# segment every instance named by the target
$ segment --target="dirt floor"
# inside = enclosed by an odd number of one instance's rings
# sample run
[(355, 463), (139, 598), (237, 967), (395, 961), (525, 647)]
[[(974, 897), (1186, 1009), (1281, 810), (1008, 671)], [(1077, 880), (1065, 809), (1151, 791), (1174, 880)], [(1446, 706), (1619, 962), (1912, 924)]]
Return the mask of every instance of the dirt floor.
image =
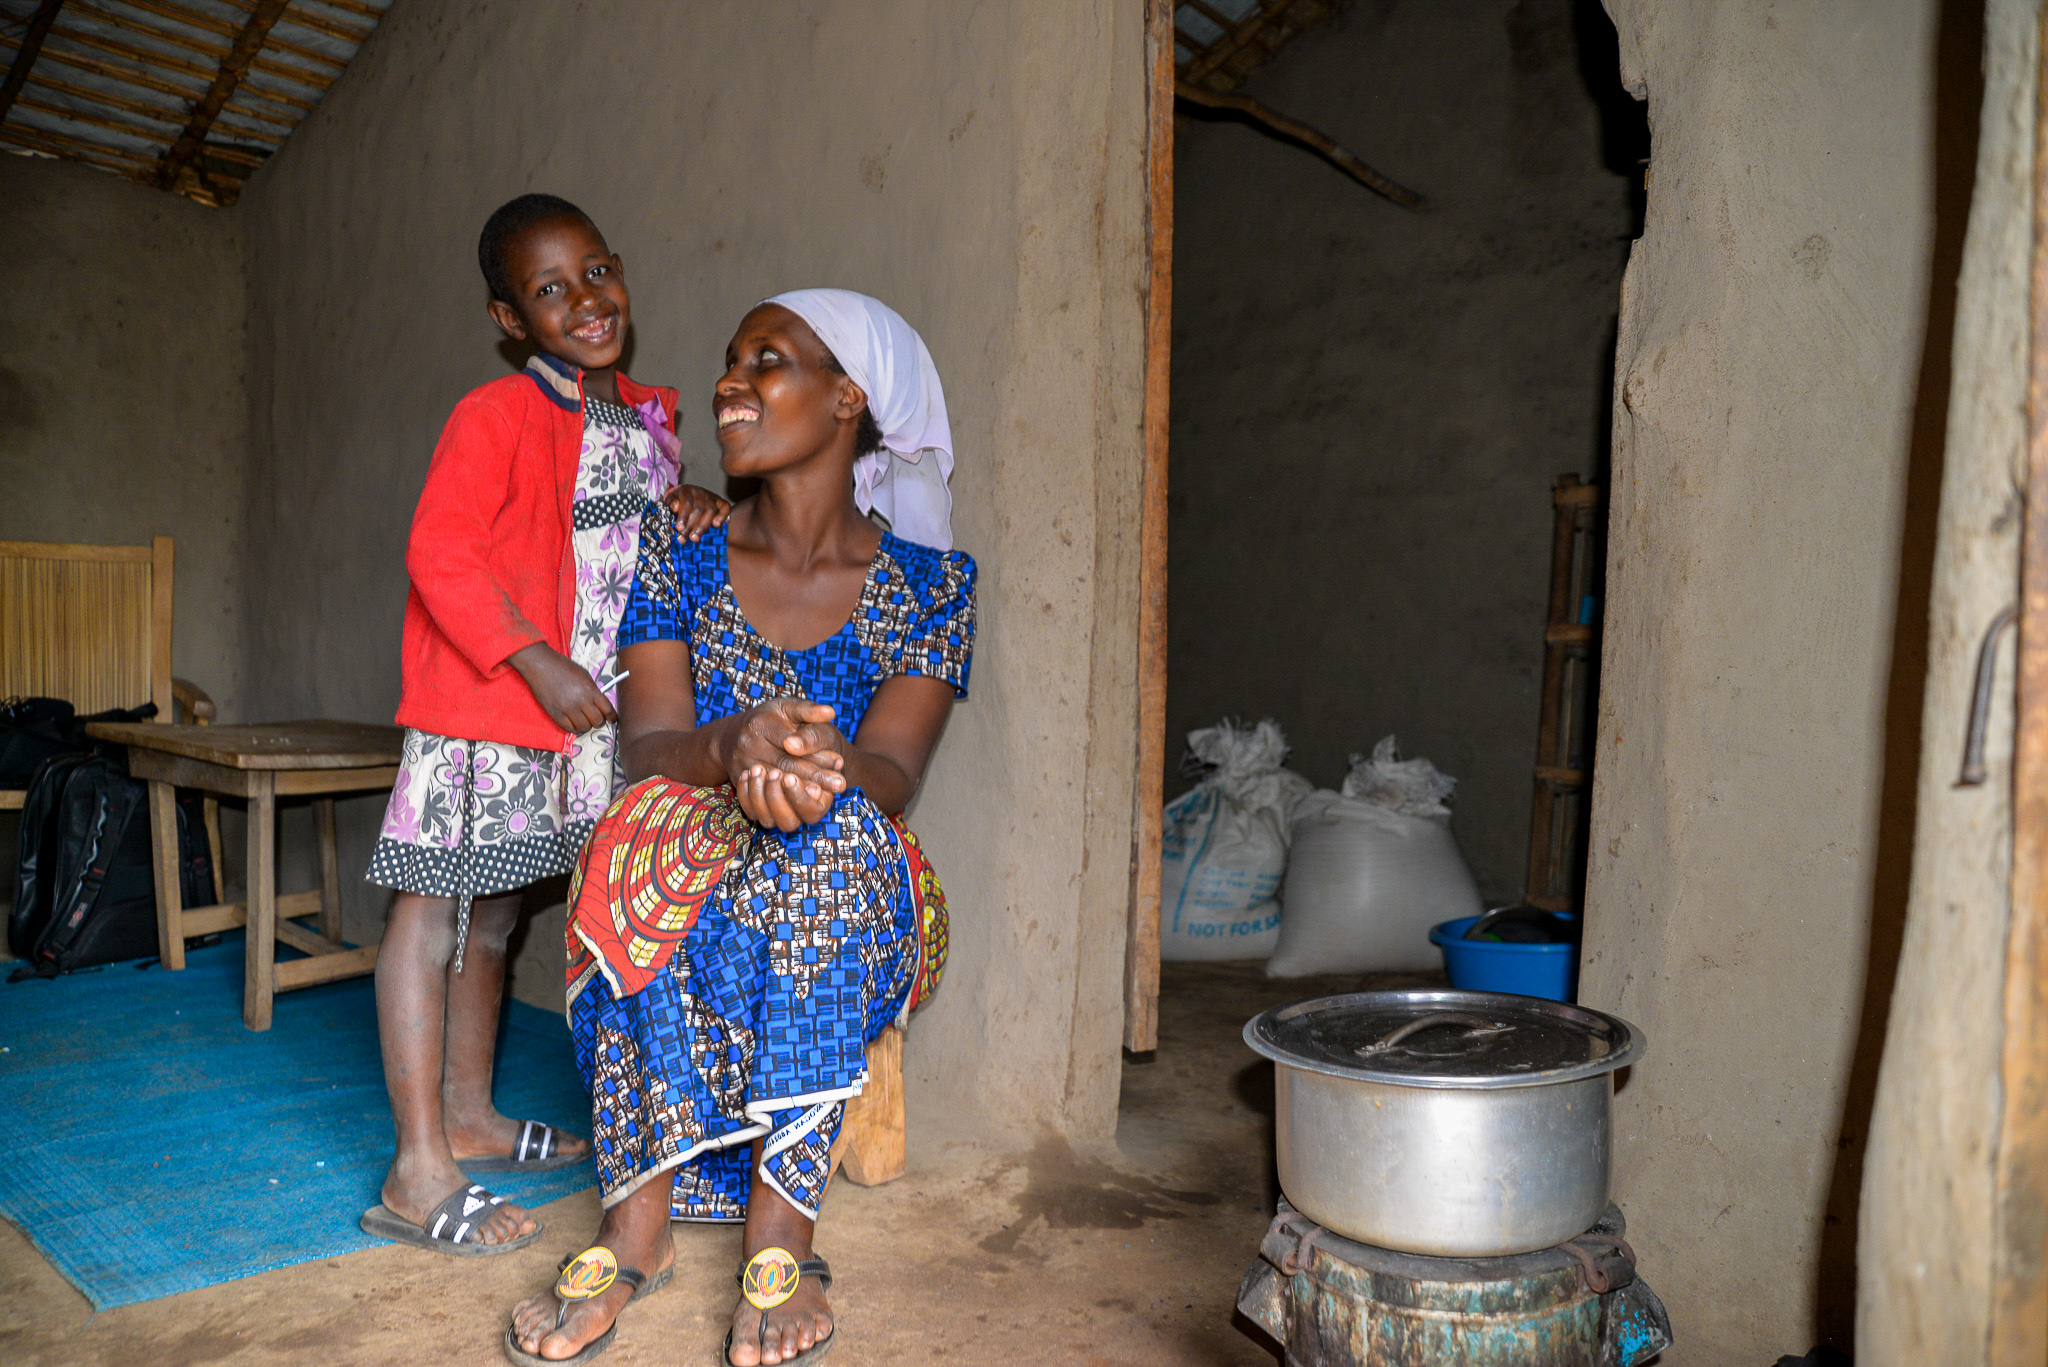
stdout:
[[(1271, 1067), (1241, 1044), (1242, 1023), (1267, 1005), (1366, 985), (1361, 979), (1266, 981), (1258, 965), (1166, 965), (1155, 1061), (1125, 1066), (1118, 1144), (1089, 1154), (1048, 1135), (1020, 1152), (922, 1146), (912, 1131), (909, 1175), (880, 1189), (835, 1183), (820, 1225), (819, 1249), (833, 1262), (839, 1331), (833, 1364), (1073, 1364), (1077, 1367), (1259, 1367), (1277, 1360), (1259, 1332), (1233, 1313), (1235, 1291), (1274, 1209)], [(539, 1208), (549, 1235), (516, 1255), (465, 1262), (393, 1245), (97, 1314), (12, 1226), (0, 1221), (0, 1363), (8, 1367), (208, 1367), (212, 1364), (484, 1364), (504, 1361), (499, 1345), (512, 1304), (550, 1284), (558, 1258), (583, 1247), (597, 1220), (594, 1189)], [(713, 1363), (733, 1303), (738, 1231), (678, 1225), (679, 1272), (672, 1286), (624, 1315), (607, 1367)]]

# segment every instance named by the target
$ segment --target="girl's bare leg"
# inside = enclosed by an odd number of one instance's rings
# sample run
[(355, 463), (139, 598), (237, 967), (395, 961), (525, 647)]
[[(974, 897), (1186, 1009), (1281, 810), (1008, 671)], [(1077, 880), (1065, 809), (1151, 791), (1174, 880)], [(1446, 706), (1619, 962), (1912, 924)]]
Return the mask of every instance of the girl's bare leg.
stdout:
[[(445, 1063), (441, 1094), (443, 1126), (454, 1159), (509, 1154), (518, 1138), (518, 1122), (498, 1113), (492, 1095), (497, 1030), (503, 1001), (507, 942), (517, 920), (521, 897), (515, 893), (473, 902), (470, 928), (459, 975), (451, 966), (447, 978)], [(589, 1144), (558, 1133), (558, 1142), (565, 1153), (586, 1152)]]
[[(400, 892), (394, 900), (375, 971), (380, 1040), (397, 1137), (397, 1152), (381, 1191), (385, 1206), (404, 1218), (421, 1223), (439, 1202), (468, 1183), (454, 1159), (444, 1125), (443, 1100), (445, 1045), (450, 1033), (450, 979), (455, 937), (456, 901)], [(523, 1208), (508, 1203), (498, 1207), (474, 1234), (484, 1244), (503, 1242), (532, 1231), (537, 1225)], [(474, 902), (468, 960), (475, 955), (477, 918), (496, 915), (484, 909), (505, 906), (516, 916), (517, 895)], [(500, 931), (496, 982), (502, 987), (503, 935)], [(494, 1001), (489, 1010), (494, 1033), (497, 1008)]]
[[(787, 1362), (833, 1333), (833, 1317), (820, 1281), (808, 1275), (800, 1280), (795, 1296), (781, 1305), (763, 1314), (742, 1296), (734, 1312), (732, 1345), (728, 1359), (732, 1367), (750, 1367)], [(756, 1139), (752, 1151), (752, 1180), (745, 1233), (745, 1255), (749, 1258), (770, 1246), (785, 1249), (800, 1262), (811, 1257), (814, 1223), (759, 1176), (764, 1139)]]

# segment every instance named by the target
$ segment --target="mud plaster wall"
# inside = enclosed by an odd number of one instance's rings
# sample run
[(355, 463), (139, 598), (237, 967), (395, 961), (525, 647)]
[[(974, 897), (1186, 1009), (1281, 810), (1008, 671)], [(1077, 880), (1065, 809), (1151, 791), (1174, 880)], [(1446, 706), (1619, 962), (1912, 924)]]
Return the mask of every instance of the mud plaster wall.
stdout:
[(1672, 1363), (1762, 1361), (1812, 1345), (1853, 1274), (1821, 1268), (1847, 1081), (1857, 1040), (1877, 867), (1885, 721), (1912, 420), (1930, 282), (1935, 0), (1839, 0), (1805, 5), (1608, 0), (1620, 31), (1624, 82), (1648, 95), (1654, 142), (1646, 231), (1631, 255), (1621, 311), (1603, 680), (1582, 1001), (1623, 1014), (1647, 1030), (1649, 1051), (1615, 1101), (1615, 1187), (1645, 1274), (1668, 1302), (1681, 1339)]
[(237, 214), (209, 209), (81, 165), (15, 155), (0, 156), (0, 254), (17, 282), (0, 336), (0, 539), (140, 545), (161, 534), (176, 538), (173, 669), (211, 693), (225, 721), (243, 716), (240, 569), (247, 422), (240, 222)]
[[(1313, 155), (1232, 121), (1178, 120), (1171, 496), (1169, 764), (1178, 760), (1185, 731), (1228, 715), (1277, 717), (1294, 747), (1291, 765), (1324, 787), (1340, 782), (1349, 756), (1388, 733), (1458, 778), (1454, 826), (1484, 890), (1500, 898), (1523, 890), (1549, 573), (1552, 479), (1603, 465), (1612, 329), (1633, 215), (1629, 177), (1611, 170), (1589, 78), (1620, 97), (1606, 17), (1568, 0), (1358, 0), (1252, 75), (1246, 92), (1317, 127), (1429, 201), (1419, 213), (1378, 198)], [(1604, 51), (1582, 72), (1580, 24)]]
[[(252, 554), (246, 604), (265, 710), (386, 720), (396, 706), (407, 525), (438, 429), (462, 392), (506, 371), (474, 261), (475, 234), (492, 207), (518, 192), (543, 188), (584, 205), (623, 255), (636, 309), (628, 370), (683, 390), (686, 477), (717, 482), (707, 400), (725, 342), (748, 305), (777, 290), (830, 283), (883, 296), (924, 332), (946, 380), (958, 453), (956, 536), (982, 563), (973, 699), (959, 707), (913, 816), (945, 878), (954, 910), (948, 981), (910, 1035), (912, 1129), (967, 1128), (1028, 1136), (1039, 1123), (1106, 1135), (1114, 1118), (1135, 704), (1134, 510), (1140, 441), (1143, 113), (1141, 6), (1097, 0), (1057, 8), (896, 0), (854, 7), (820, 3), (675, 6), (626, 0), (586, 9), (574, 25), (516, 0), (399, 0), (346, 74), (245, 194), (252, 315)], [(516, 974), (520, 996), (560, 1009), (559, 918), (534, 924)], [(343, 859), (363, 867), (379, 805), (354, 803)], [(351, 927), (375, 936), (384, 901), (355, 890)]]

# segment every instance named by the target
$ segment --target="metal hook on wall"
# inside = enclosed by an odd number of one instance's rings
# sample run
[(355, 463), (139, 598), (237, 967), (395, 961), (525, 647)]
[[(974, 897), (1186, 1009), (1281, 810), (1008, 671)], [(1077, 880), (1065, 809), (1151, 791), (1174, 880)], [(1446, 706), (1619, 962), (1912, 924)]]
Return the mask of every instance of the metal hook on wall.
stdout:
[(1978, 654), (1975, 685), (1968, 720), (1967, 738), (1961, 771), (1954, 786), (1958, 788), (1981, 786), (1986, 778), (1984, 758), (1999, 644), (2004, 630), (2017, 620), (2017, 605), (2009, 605), (1995, 616), (1985, 632)]

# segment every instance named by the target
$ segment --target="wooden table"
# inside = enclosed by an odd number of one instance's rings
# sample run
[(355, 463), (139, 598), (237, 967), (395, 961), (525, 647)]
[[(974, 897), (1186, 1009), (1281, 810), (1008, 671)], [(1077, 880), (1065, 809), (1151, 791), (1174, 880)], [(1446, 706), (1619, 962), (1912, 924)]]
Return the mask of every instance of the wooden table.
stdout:
[[(371, 972), (378, 954), (376, 944), (350, 949), (341, 944), (340, 889), (333, 794), (390, 788), (397, 778), (402, 734), (397, 727), (316, 720), (248, 725), (91, 724), (89, 734), (128, 746), (130, 774), (149, 784), (160, 953), (165, 969), (183, 970), (185, 938), (246, 925), (244, 1020), (252, 1031), (270, 1028), (274, 993)], [(248, 799), (247, 878), (251, 912), (241, 902), (188, 909), (181, 906), (175, 788), (185, 787)], [(276, 798), (314, 796), (321, 856), (321, 887), (280, 897), (276, 893)], [(311, 957), (279, 963), (275, 957), (278, 939)], [(318, 916), (318, 932), (297, 923)]]

